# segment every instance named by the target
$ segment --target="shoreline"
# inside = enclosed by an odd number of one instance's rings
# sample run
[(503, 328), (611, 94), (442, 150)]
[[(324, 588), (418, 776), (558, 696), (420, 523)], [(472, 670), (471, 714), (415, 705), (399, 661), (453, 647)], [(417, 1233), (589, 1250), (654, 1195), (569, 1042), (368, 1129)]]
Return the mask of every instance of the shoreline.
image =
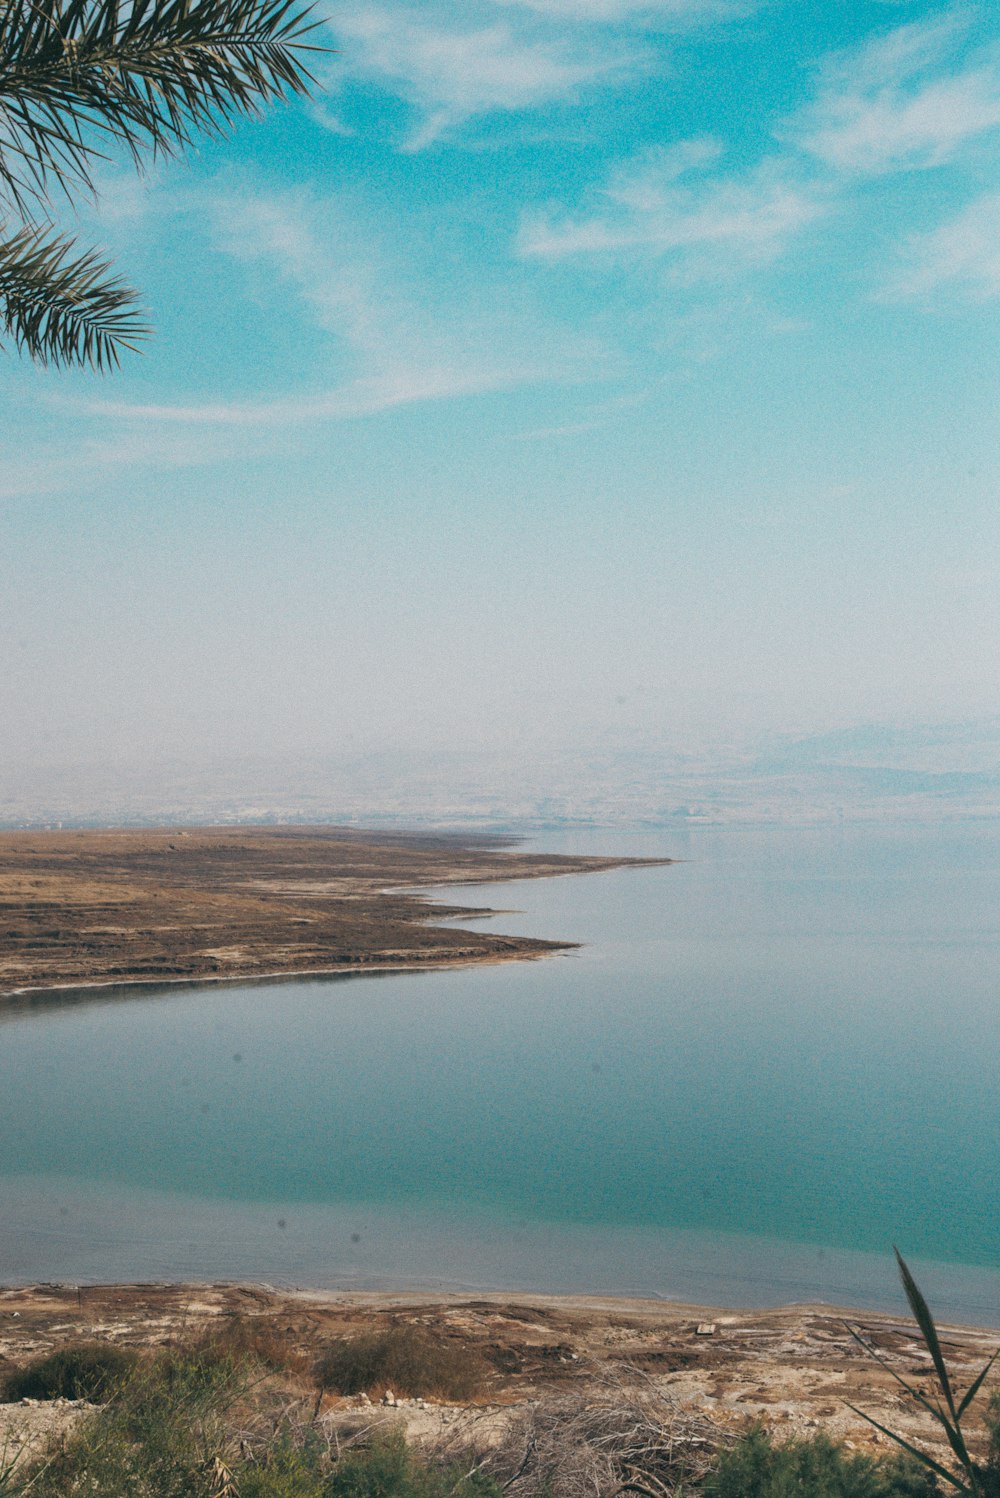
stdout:
[[(548, 943), (548, 950), (489, 954), (381, 963), (374, 961), (316, 969), (287, 969), (256, 973), (214, 973), (206, 975), (140, 978), (112, 978), (42, 985), (0, 991), (0, 1004), (34, 996), (98, 992), (103, 990), (134, 989), (183, 986), (197, 988), (213, 985), (243, 984), (247, 985), (293, 983), (314, 978), (380, 976), (387, 973), (427, 973), (452, 969), (503, 964), (507, 962), (540, 960), (578, 949), (583, 945), (576, 942)], [(477, 919), (504, 912), (477, 913)]]
[[(255, 1301), (371, 1312), (479, 1307), (518, 1308), (587, 1315), (610, 1314), (658, 1324), (692, 1320), (723, 1327), (812, 1317), (874, 1325), (906, 1334), (918, 1334), (915, 1320), (907, 1313), (816, 1300), (792, 1301), (776, 1306), (709, 1303), (623, 1293), (545, 1293), (536, 1291), (422, 1288), (418, 1286), (370, 1289), (331, 1289), (269, 1282), (267, 1280), (217, 1279), (86, 1282), (64, 1281), (0, 1282), (0, 1316), (11, 1317), (9, 1306), (22, 1302), (87, 1304), (113, 1302), (119, 1305), (174, 1300), (187, 1306), (189, 1315), (211, 1315), (210, 1303), (233, 1297)], [(934, 1316), (939, 1331), (1000, 1343), (1000, 1310), (996, 1328)]]
[(634, 867), (667, 866), (676, 860), (519, 852), (504, 839), (450, 834), (365, 833), (353, 827), (245, 827), (0, 832), (0, 1003), (68, 992), (188, 983), (254, 982), (442, 969), (532, 958), (572, 950), (579, 942), (466, 930), (459, 923), (503, 915), (503, 911), (448, 903), (449, 889)]

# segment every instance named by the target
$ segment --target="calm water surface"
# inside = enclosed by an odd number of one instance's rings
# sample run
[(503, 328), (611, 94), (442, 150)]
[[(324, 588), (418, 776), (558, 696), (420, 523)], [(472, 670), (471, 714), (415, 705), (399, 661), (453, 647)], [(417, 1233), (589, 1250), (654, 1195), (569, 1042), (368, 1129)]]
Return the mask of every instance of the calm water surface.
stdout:
[(740, 1306), (815, 1298), (894, 1307), (891, 1244), (921, 1264), (925, 1286), (943, 1314), (1000, 1324), (1000, 1092), (997, 1081), (1000, 998), (1000, 828), (701, 831), (676, 833), (554, 832), (538, 842), (549, 849), (666, 854), (686, 860), (672, 867), (470, 889), (469, 902), (517, 909), (488, 923), (495, 929), (577, 939), (584, 948), (554, 959), (463, 971), (221, 987), (118, 991), (0, 1009), (0, 1281), (226, 1277), (321, 1285), (411, 1284), (652, 1294)]

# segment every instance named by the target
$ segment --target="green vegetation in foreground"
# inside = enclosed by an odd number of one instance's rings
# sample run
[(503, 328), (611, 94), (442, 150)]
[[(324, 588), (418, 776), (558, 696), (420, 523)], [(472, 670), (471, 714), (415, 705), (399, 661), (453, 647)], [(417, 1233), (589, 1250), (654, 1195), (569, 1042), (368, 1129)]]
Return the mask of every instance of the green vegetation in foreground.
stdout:
[(3, 1396), (6, 1401), (67, 1399), (103, 1403), (117, 1392), (137, 1368), (139, 1357), (134, 1350), (103, 1343), (80, 1343), (39, 1358), (8, 1376), (3, 1385)]
[(991, 1441), (989, 1461), (985, 1466), (976, 1460), (970, 1450), (962, 1423), (963, 1417), (976, 1398), (1000, 1353), (995, 1351), (962, 1395), (954, 1390), (941, 1347), (936, 1325), (926, 1302), (901, 1254), (895, 1249), (896, 1259), (906, 1296), (933, 1365), (938, 1392), (937, 1397), (930, 1397), (898, 1374), (874, 1348), (868, 1347), (855, 1332), (855, 1337), (880, 1364), (887, 1369), (913, 1402), (932, 1417), (941, 1428), (955, 1460), (951, 1468), (944, 1466), (927, 1453), (861, 1411), (856, 1411), (919, 1463), (928, 1473), (941, 1478), (951, 1487), (970, 1498), (1000, 1498), (1000, 1406), (996, 1394), (991, 1402), (992, 1417), (989, 1421)]
[[(101, 1385), (107, 1402), (83, 1421), (72, 1436), (47, 1456), (0, 1472), (0, 1494), (10, 1498), (236, 1498), (499, 1498), (512, 1487), (520, 1498), (564, 1498), (596, 1492), (584, 1479), (577, 1431), (567, 1431), (561, 1454), (558, 1429), (539, 1460), (511, 1473), (512, 1452), (464, 1453), (458, 1462), (415, 1451), (398, 1436), (364, 1436), (354, 1445), (350, 1429), (337, 1441), (316, 1421), (290, 1416), (282, 1401), (260, 1400), (262, 1364), (204, 1348), (196, 1352), (167, 1353), (133, 1367), (116, 1389)], [(608, 1479), (595, 1498), (616, 1498), (628, 1490), (642, 1498), (913, 1498), (933, 1498), (943, 1492), (936, 1474), (907, 1454), (872, 1457), (851, 1451), (822, 1435), (778, 1443), (759, 1427), (717, 1452), (700, 1474), (687, 1465), (681, 1440), (672, 1479), (597, 1460), (593, 1471), (603, 1468)], [(1000, 1493), (1000, 1409), (995, 1409), (988, 1460), (979, 1470), (982, 1493)]]
[(953, 1455), (950, 1466), (881, 1424), (876, 1427), (903, 1449), (871, 1457), (836, 1443), (823, 1433), (779, 1442), (759, 1426), (737, 1437), (675, 1407), (653, 1411), (618, 1387), (616, 1400), (539, 1407), (486, 1448), (460, 1445), (416, 1450), (381, 1424), (378, 1412), (353, 1411), (332, 1424), (318, 1418), (324, 1390), (380, 1393), (392, 1379), (400, 1390), (462, 1402), (483, 1387), (487, 1369), (476, 1353), (415, 1326), (391, 1325), (380, 1333), (339, 1340), (310, 1368), (269, 1329), (236, 1320), (186, 1346), (147, 1354), (93, 1342), (63, 1349), (9, 1373), (2, 1390), (7, 1399), (85, 1398), (96, 1405), (54, 1449), (25, 1461), (0, 1458), (1, 1498), (313, 1498), (516, 1498), (794, 1498), (941, 1498), (949, 1488), (976, 1498), (1000, 1498), (1000, 1395), (994, 1393), (987, 1412), (985, 1450), (971, 1443), (961, 1424), (984, 1384), (992, 1359), (960, 1398), (953, 1388), (931, 1313), (900, 1258), (904, 1286), (935, 1370), (937, 1398), (897, 1378), (911, 1400), (937, 1421)]

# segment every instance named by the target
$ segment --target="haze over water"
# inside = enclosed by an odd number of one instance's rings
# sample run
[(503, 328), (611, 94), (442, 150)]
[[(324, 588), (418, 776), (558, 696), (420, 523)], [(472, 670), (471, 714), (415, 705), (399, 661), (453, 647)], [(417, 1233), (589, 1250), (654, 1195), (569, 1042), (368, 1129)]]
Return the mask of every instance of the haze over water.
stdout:
[(1000, 1151), (995, 1062), (1000, 980), (1000, 829), (974, 823), (960, 828), (702, 829), (686, 832), (552, 831), (538, 845), (553, 850), (662, 854), (686, 860), (670, 866), (463, 891), (469, 903), (518, 909), (489, 922), (494, 929), (582, 940), (581, 950), (540, 962), (362, 979), (103, 992), (0, 1009), (0, 1281), (243, 1277), (321, 1286), (400, 1284), (658, 1295), (739, 1306), (816, 1299), (895, 1307), (891, 1244), (922, 1266), (923, 1282), (941, 1314), (995, 1323), (1000, 1291), (996, 1164)]

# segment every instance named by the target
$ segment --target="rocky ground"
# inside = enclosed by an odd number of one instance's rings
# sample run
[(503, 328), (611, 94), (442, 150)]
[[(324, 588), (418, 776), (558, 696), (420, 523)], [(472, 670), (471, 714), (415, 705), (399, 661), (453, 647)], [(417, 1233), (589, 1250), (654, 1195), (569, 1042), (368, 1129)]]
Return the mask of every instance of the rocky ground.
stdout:
[[(127, 1286), (78, 1289), (40, 1286), (0, 1291), (0, 1374), (36, 1355), (82, 1339), (148, 1346), (182, 1342), (209, 1328), (243, 1320), (292, 1354), (286, 1392), (335, 1428), (402, 1426), (413, 1440), (431, 1445), (489, 1446), (525, 1418), (537, 1420), (548, 1409), (572, 1412), (643, 1399), (704, 1422), (707, 1431), (738, 1432), (758, 1420), (779, 1434), (807, 1433), (820, 1427), (860, 1448), (887, 1449), (891, 1444), (848, 1408), (853, 1404), (908, 1437), (931, 1445), (936, 1433), (930, 1419), (917, 1415), (901, 1389), (852, 1336), (856, 1330), (903, 1376), (930, 1391), (932, 1366), (912, 1323), (889, 1316), (806, 1306), (748, 1313), (645, 1301), (489, 1296), (467, 1298), (424, 1295), (283, 1293), (260, 1287)], [(460, 1407), (435, 1401), (324, 1396), (315, 1411), (316, 1389), (310, 1373), (317, 1358), (332, 1340), (393, 1322), (411, 1322), (478, 1349), (491, 1372), (478, 1400)], [(80, 1418), (81, 1405), (0, 1404), (0, 1446), (51, 1439)], [(962, 1388), (996, 1346), (999, 1335), (977, 1329), (942, 1327), (944, 1355)]]

